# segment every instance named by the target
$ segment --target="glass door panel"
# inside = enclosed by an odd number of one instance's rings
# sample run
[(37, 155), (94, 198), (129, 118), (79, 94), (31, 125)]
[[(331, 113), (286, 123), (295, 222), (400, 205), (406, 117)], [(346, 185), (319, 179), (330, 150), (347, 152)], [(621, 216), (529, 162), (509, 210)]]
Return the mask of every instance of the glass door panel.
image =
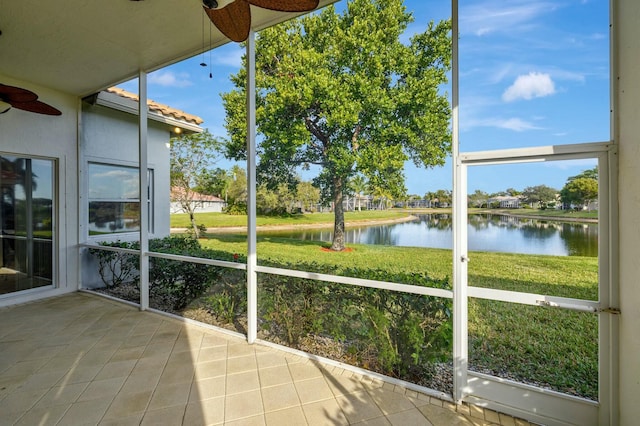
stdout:
[(35, 159), (12, 156), (0, 156), (1, 167), (0, 186), (2, 193), (2, 208), (0, 214), (0, 224), (2, 228), (0, 236), (1, 243), (0, 258), (0, 294), (4, 294), (44, 286), (51, 285), (53, 277), (54, 203), (54, 164), (53, 160)]

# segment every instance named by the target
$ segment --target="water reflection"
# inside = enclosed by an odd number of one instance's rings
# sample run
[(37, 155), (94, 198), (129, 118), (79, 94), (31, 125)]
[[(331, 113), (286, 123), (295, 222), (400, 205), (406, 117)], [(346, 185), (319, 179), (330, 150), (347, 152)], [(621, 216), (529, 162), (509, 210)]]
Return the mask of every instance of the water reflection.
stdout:
[[(496, 215), (470, 215), (468, 221), (469, 251), (483, 251), (571, 256), (587, 256), (596, 257), (598, 248), (598, 233), (597, 224), (570, 223)], [(347, 243), (379, 245), (406, 246), (451, 249), (453, 240), (452, 231), (452, 216), (447, 214), (427, 214), (418, 216), (415, 221), (402, 223), (350, 228), (345, 231), (345, 239)], [(307, 229), (302, 231), (261, 232), (260, 235), (329, 242), (332, 238), (332, 229), (316, 230)]]

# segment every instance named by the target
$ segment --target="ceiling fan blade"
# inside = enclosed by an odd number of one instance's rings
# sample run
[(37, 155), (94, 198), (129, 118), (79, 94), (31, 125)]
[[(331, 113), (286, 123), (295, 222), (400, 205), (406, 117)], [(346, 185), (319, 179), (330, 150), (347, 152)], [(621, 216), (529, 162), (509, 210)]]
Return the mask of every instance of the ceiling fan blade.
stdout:
[(246, 0), (252, 5), (271, 10), (285, 12), (304, 12), (314, 10), (318, 5), (320, 0)]
[(34, 100), (36, 101), (22, 102), (12, 102), (11, 104), (14, 108), (19, 109), (30, 112), (47, 115), (58, 116), (62, 114), (59, 110), (47, 104), (40, 101)]
[(17, 102), (29, 102), (37, 100), (38, 96), (34, 93), (26, 89), (8, 85), (0, 84), (0, 99), (1, 99), (8, 103)]
[(250, 31), (251, 21), (250, 5), (244, 0), (237, 0), (220, 9), (211, 9), (203, 7), (209, 18), (220, 31), (227, 37), (233, 41), (237, 42), (241, 42), (246, 40)]

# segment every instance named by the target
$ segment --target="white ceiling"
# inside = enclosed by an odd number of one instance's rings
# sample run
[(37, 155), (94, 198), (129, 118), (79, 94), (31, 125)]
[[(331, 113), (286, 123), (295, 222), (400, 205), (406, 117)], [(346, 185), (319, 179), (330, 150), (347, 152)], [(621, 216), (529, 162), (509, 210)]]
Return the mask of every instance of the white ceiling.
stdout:
[[(205, 17), (205, 40), (209, 44), (209, 22), (202, 9), (201, 0), (146, 0), (140, 1), (118, 0), (0, 0), (0, 74), (80, 96), (84, 96), (135, 77), (140, 70), (150, 72), (201, 52), (203, 43), (202, 18)], [(252, 6), (252, 27), (256, 31), (295, 16), (295, 14), (269, 11)], [(213, 26), (211, 45), (215, 48), (229, 41)], [(320, 0), (321, 7), (336, 0)]]

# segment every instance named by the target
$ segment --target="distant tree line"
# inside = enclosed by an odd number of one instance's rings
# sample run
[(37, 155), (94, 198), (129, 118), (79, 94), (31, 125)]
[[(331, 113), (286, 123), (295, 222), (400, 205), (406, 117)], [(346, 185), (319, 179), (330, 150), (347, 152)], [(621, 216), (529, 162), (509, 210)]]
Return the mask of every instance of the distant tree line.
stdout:
[[(581, 209), (598, 200), (598, 171), (595, 167), (584, 171), (575, 176), (569, 177), (563, 188), (559, 190), (543, 184), (539, 185), (526, 187), (521, 191), (511, 188), (493, 193), (489, 193), (477, 189), (467, 197), (467, 207), (482, 208), (491, 208), (499, 207), (500, 201), (496, 201), (501, 197), (517, 197), (522, 203), (534, 208), (544, 209), (557, 207), (559, 202), (563, 209)], [(427, 192), (423, 197), (416, 195), (408, 195), (407, 201), (422, 199), (430, 201), (431, 207), (449, 207), (452, 202), (452, 191), (440, 189), (440, 190)]]

